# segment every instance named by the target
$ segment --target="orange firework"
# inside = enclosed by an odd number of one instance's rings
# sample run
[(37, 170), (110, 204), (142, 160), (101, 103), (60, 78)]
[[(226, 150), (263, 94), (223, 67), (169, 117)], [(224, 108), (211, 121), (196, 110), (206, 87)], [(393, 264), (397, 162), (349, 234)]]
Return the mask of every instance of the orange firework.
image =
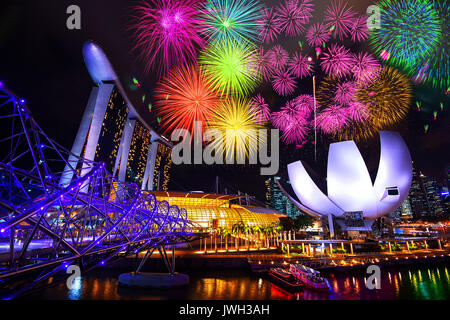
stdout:
[(165, 133), (181, 128), (189, 130), (192, 138), (194, 130), (194, 121), (200, 121), (204, 130), (208, 127), (207, 120), (211, 115), (220, 98), (216, 90), (213, 89), (213, 85), (211, 80), (199, 66), (191, 64), (185, 66), (181, 66), (173, 70), (158, 83), (155, 93), (157, 112), (162, 119), (162, 124)]

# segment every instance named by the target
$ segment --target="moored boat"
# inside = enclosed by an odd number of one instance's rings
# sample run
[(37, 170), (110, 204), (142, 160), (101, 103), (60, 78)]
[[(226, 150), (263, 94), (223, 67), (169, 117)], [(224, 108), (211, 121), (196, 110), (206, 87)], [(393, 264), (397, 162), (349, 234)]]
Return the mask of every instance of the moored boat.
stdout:
[(295, 292), (300, 291), (302, 290), (304, 286), (303, 282), (298, 279), (287, 270), (280, 268), (270, 268), (269, 275), (272, 280), (277, 284), (283, 288), (289, 291)]
[(321, 277), (320, 272), (311, 268), (298, 264), (291, 264), (290, 266), (289, 273), (294, 276), (298, 280), (300, 280), (305, 286), (314, 290), (321, 291), (329, 291), (331, 288), (327, 279)]

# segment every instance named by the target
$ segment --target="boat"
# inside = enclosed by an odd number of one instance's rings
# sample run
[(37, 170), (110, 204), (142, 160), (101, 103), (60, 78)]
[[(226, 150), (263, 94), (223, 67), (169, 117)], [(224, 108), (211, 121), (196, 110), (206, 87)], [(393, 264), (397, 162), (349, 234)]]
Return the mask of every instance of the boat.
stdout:
[(271, 280), (283, 288), (289, 291), (293, 292), (297, 292), (302, 290), (304, 286), (303, 282), (298, 279), (287, 270), (286, 269), (278, 268), (270, 268), (269, 273)]
[(289, 273), (294, 276), (298, 280), (299, 280), (308, 288), (319, 291), (328, 291), (332, 289), (327, 279), (321, 277), (320, 272), (311, 268), (298, 264), (290, 264)]

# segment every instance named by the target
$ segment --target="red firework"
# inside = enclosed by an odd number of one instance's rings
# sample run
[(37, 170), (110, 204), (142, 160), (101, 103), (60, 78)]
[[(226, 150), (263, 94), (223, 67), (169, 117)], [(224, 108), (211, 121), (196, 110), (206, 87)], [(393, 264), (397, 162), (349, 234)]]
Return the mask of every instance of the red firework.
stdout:
[(199, 67), (190, 63), (189, 65), (181, 66), (171, 70), (158, 84), (155, 93), (157, 112), (162, 118), (164, 126), (165, 132), (170, 132), (176, 129), (184, 128), (193, 133), (195, 121), (201, 121), (204, 128), (208, 127), (207, 119), (211, 117), (213, 111), (220, 99), (217, 91), (213, 89), (213, 83)]
[(289, 70), (293, 73), (296, 77), (303, 78), (312, 74), (313, 70), (312, 65), (312, 61), (308, 60), (308, 57), (304, 56), (297, 52), (294, 52), (294, 53), (291, 59), (289, 60), (288, 65)]
[(147, 73), (152, 69), (157, 68), (159, 75), (164, 74), (173, 66), (176, 65), (185, 64), (191, 61), (195, 61), (197, 54), (197, 48), (203, 48), (205, 44), (204, 40), (200, 35), (201, 20), (199, 18), (199, 13), (201, 9), (201, 2), (194, 0), (151, 0), (148, 2), (142, 0), (141, 4), (135, 7), (135, 16), (131, 28), (134, 32), (135, 40), (135, 45), (132, 50), (139, 51), (138, 57), (146, 62), (144, 71)]
[(354, 21), (353, 19), (356, 13), (351, 6), (346, 3), (342, 3), (342, 0), (334, 0), (331, 4), (331, 6), (328, 6), (325, 12), (325, 21), (327, 21), (327, 27), (334, 29), (335, 37), (338, 36), (341, 41), (343, 38), (348, 36)]

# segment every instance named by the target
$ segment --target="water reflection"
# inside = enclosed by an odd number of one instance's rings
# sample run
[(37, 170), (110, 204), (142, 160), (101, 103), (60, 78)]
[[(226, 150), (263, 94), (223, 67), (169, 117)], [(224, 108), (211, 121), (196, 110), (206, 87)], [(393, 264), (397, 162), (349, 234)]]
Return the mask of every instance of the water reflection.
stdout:
[(381, 290), (370, 290), (365, 287), (365, 273), (354, 274), (326, 273), (333, 290), (329, 292), (317, 292), (307, 289), (299, 293), (291, 293), (275, 285), (265, 276), (259, 276), (247, 271), (226, 270), (197, 273), (190, 273), (191, 281), (189, 287), (171, 290), (153, 290), (125, 288), (118, 285), (118, 273), (91, 273), (75, 280), (73, 287), (70, 291), (64, 283), (27, 295), (24, 299), (69, 299), (73, 300), (86, 299), (199, 299), (211, 300), (220, 299), (252, 300), (267, 299), (319, 300), (380, 299), (450, 299), (450, 279), (448, 271), (444, 265), (439, 267), (415, 268), (403, 268), (382, 270)]

